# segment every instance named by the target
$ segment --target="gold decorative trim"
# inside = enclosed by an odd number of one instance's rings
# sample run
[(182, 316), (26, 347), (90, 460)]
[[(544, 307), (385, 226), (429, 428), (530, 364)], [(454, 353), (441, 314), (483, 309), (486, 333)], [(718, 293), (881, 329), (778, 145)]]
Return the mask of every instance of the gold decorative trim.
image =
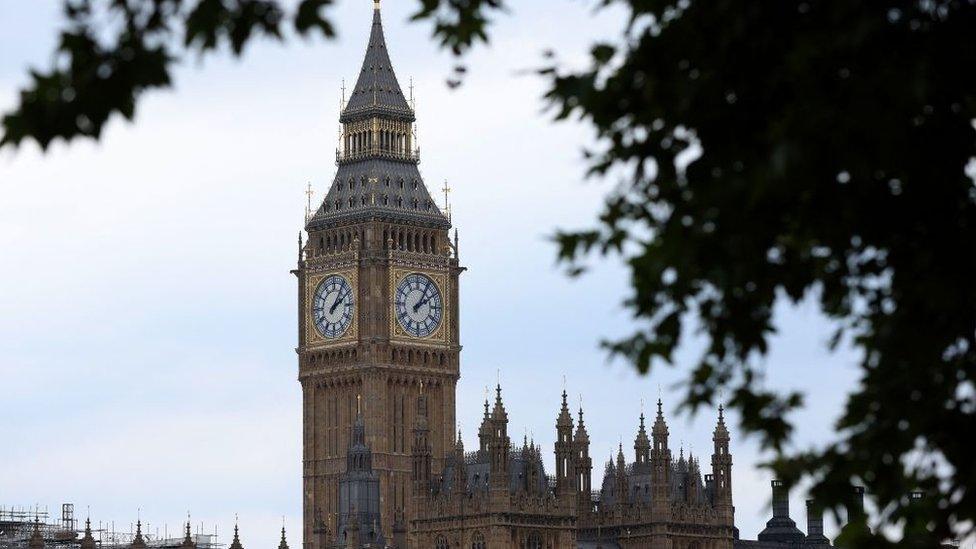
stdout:
[[(451, 331), (452, 310), (450, 301), (451, 291), (449, 277), (444, 273), (433, 272), (422, 269), (390, 267), (389, 308), (390, 328), (391, 340), (410, 343), (421, 343), (425, 344), (438, 343), (447, 346), (449, 342), (449, 335)], [(434, 333), (423, 337), (418, 337), (408, 333), (396, 319), (396, 304), (395, 300), (396, 288), (405, 277), (412, 274), (421, 274), (432, 279), (440, 292), (443, 305), (442, 320)]]
[[(328, 346), (328, 347), (345, 344), (356, 341), (358, 337), (359, 305), (358, 273), (356, 269), (349, 269), (307, 275), (305, 291), (305, 309), (304, 313), (306, 328), (306, 347), (310, 348)], [(314, 322), (312, 311), (314, 300), (314, 292), (324, 279), (334, 275), (341, 276), (349, 282), (354, 296), (352, 321), (343, 334), (335, 338), (327, 338), (320, 333)]]

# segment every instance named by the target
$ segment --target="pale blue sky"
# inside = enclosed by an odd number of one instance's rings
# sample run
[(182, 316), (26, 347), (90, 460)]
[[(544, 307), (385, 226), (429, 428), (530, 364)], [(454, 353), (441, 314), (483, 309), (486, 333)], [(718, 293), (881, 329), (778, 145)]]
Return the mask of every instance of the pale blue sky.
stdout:
[[(307, 180), (321, 197), (333, 175), (341, 79), (354, 83), (368, 33), (371, 2), (346, 0), (332, 12), (342, 34), (338, 40), (256, 45), (242, 62), (223, 54), (201, 61), (186, 59), (176, 73), (174, 90), (147, 94), (133, 126), (115, 119), (99, 143), (57, 144), (44, 156), (32, 145), (0, 155), (0, 379), (4, 379), (0, 410), (0, 504), (57, 506), (66, 500), (119, 527), (135, 520), (137, 507), (152, 526), (177, 525), (188, 509), (195, 520), (226, 534), (239, 513), (246, 547), (273, 546), (282, 514), (297, 548), (300, 516), (300, 389), (296, 380), (294, 260)], [(514, 435), (531, 432), (549, 460), (563, 374), (574, 402), (582, 392), (596, 462), (594, 484), (620, 438), (631, 453), (641, 399), (652, 402), (663, 385), (666, 408), (673, 409), (679, 394), (668, 389), (697, 357), (698, 345), (690, 340), (677, 356), (679, 368), (640, 378), (621, 363), (608, 363), (597, 341), (632, 329), (631, 319), (619, 304), (626, 295), (627, 272), (613, 259), (579, 280), (566, 279), (554, 265), (554, 248), (546, 237), (556, 228), (589, 224), (611, 182), (584, 182), (580, 148), (590, 140), (585, 126), (552, 123), (542, 111), (542, 82), (518, 71), (541, 64), (541, 51), (553, 46), (568, 63), (580, 63), (591, 39), (612, 33), (620, 14), (592, 15), (592, 2), (556, 1), (521, 3), (495, 27), (492, 45), (469, 56), (470, 75), (462, 89), (451, 92), (443, 84), (454, 62), (428, 40), (429, 26), (405, 22), (414, 1), (386, 0), (383, 11), (388, 43), (402, 85), (415, 78), (423, 175), (436, 197), (445, 178), (450, 181), (462, 263), (462, 376), (458, 389), (458, 416), (467, 446), (473, 446), (484, 388), (500, 375)], [(801, 446), (825, 440), (857, 375), (853, 353), (827, 354), (824, 346), (831, 328), (811, 304), (778, 310), (780, 328), (767, 361), (769, 386), (807, 390), (809, 407), (799, 417)], [(58, 19), (58, 1), (0, 0), (0, 110), (12, 106), (29, 64), (47, 65)], [(761, 457), (754, 441), (736, 437), (733, 427), (734, 487), (737, 521), (745, 537), (754, 537), (767, 518), (768, 476), (754, 467)], [(690, 420), (669, 415), (673, 446), (708, 454), (714, 414)], [(802, 493), (793, 495), (793, 517), (804, 524)]]

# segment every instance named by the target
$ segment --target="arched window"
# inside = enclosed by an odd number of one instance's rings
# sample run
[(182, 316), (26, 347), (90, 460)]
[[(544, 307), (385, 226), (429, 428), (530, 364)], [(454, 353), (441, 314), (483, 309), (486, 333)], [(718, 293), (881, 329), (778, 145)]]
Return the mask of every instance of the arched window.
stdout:
[(435, 549), (449, 549), (448, 542), (444, 536), (438, 536), (435, 542)]
[(483, 535), (479, 532), (475, 532), (473, 536), (472, 535), (472, 540), (471, 549), (486, 549), (486, 544)]
[(525, 549), (543, 549), (542, 540), (541, 535), (537, 532), (532, 532), (526, 540)]

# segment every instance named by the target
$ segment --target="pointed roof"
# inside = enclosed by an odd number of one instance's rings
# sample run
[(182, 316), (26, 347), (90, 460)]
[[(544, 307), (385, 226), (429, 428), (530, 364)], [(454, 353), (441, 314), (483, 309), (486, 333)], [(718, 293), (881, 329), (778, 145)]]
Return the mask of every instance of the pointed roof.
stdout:
[[(306, 230), (318, 230), (367, 219), (381, 219), (399, 223), (404, 222), (426, 227), (442, 229), (450, 228), (450, 221), (437, 205), (424, 183), (417, 164), (419, 160), (414, 152), (402, 158), (369, 153), (361, 157), (338, 160), (338, 168), (330, 188), (323, 201), (306, 226)], [(388, 119), (412, 122), (415, 118), (399, 86), (388, 55), (378, 6), (374, 11), (372, 28), (359, 79), (340, 117), (340, 122), (345, 123), (376, 116)]]
[(136, 531), (135, 537), (130, 545), (131, 549), (146, 549), (146, 544), (141, 532), (141, 520), (137, 520)]
[(366, 441), (365, 428), (365, 422), (362, 410), (361, 396), (357, 395), (357, 414), (351, 430), (351, 440), (347, 452), (347, 473), (357, 472), (364, 473), (370, 473), (372, 470), (372, 456), (371, 449)]
[(230, 544), (229, 549), (244, 549), (240, 541), (239, 537), (238, 524), (236, 518), (235, 519), (234, 531), (232, 543)]
[(560, 412), (557, 418), (556, 424), (557, 428), (563, 427), (571, 430), (573, 426), (573, 421), (568, 407), (567, 398), (567, 394), (564, 388), (562, 395), (562, 402)]
[(679, 459), (677, 460), (675, 470), (679, 472), (679, 473), (683, 473), (688, 471), (688, 464), (685, 458), (683, 450), (683, 444), (679, 451)]
[(36, 515), (31, 536), (28, 540), (27, 547), (30, 549), (42, 549), (45, 545), (44, 538), (40, 531), (40, 526), (39, 519)]
[(90, 518), (86, 518), (85, 525), (85, 529), (84, 534), (80, 542), (80, 549), (94, 549), (96, 546), (96, 544), (92, 534), (90, 522)]
[(500, 383), (496, 387), (496, 400), (491, 415), (492, 419), (496, 421), (507, 421), (507, 411), (506, 413), (502, 400)]
[(729, 432), (724, 421), (724, 406), (720, 404), (717, 424), (713, 433), (713, 441), (717, 443), (722, 442), (728, 442), (730, 438)]
[(190, 524), (189, 519), (185, 526), (185, 536), (183, 541), (180, 547), (184, 549), (195, 549), (196, 545), (191, 535)]
[(286, 537), (285, 528), (283, 524), (281, 531), (281, 537), (278, 549), (288, 549), (288, 545), (286, 539)]
[(359, 77), (340, 118), (341, 123), (374, 114), (384, 114), (411, 121), (414, 120), (414, 114), (398, 83), (387, 49), (379, 4), (375, 3), (370, 34)]
[(579, 411), (579, 419), (574, 437), (574, 441), (579, 443), (584, 444), (589, 442), (588, 433), (585, 427), (583, 416), (583, 409), (581, 404)]
[(663, 406), (660, 397), (657, 402), (657, 415), (652, 429), (652, 433), (655, 438), (662, 436), (666, 438), (668, 434), (668, 430), (663, 413)]
[(479, 427), (479, 438), (489, 437), (493, 430), (491, 424), (491, 416), (489, 410), (490, 405), (487, 396), (487, 386), (486, 389), (486, 397), (484, 403), (484, 413), (482, 421)]
[(645, 417), (642, 411), (639, 418), (639, 427), (635, 442), (635, 449), (643, 449), (650, 448), (650, 442), (645, 427)]

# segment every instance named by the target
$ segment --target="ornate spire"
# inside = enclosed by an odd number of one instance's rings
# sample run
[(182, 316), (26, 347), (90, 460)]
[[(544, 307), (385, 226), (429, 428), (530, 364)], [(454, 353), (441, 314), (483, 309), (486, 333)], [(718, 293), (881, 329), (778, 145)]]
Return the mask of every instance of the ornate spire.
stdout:
[(713, 433), (713, 441), (717, 443), (724, 442), (728, 442), (730, 438), (729, 433), (724, 421), (724, 406), (720, 404), (717, 424)]
[(562, 392), (562, 402), (560, 412), (557, 418), (557, 422), (556, 423), (557, 427), (567, 427), (571, 429), (573, 425), (571, 414), (568, 407), (567, 398), (567, 394), (564, 388)]
[(238, 520), (235, 514), (235, 519), (233, 539), (231, 545), (230, 543), (229, 549), (243, 549), (242, 545), (239, 538), (238, 524)]
[(656, 439), (659, 436), (667, 437), (668, 433), (668, 429), (663, 414), (663, 405), (660, 397), (657, 402), (657, 413), (655, 422), (652, 428), (652, 432)]
[(285, 526), (283, 525), (281, 529), (281, 537), (278, 549), (289, 549), (287, 544), (286, 537)]
[(196, 545), (191, 535), (191, 527), (189, 518), (188, 514), (188, 520), (185, 525), (185, 536), (183, 541), (180, 547), (183, 549), (195, 549)]
[(146, 544), (142, 535), (141, 530), (141, 520), (137, 520), (136, 533), (134, 538), (130, 546), (133, 549), (146, 549)]
[(32, 533), (27, 544), (28, 549), (43, 549), (45, 545), (44, 538), (40, 531), (39, 517), (35, 515), (35, 518)]
[(578, 421), (576, 429), (574, 436), (574, 440), (581, 443), (589, 443), (588, 434), (584, 423), (583, 410), (582, 405), (580, 405), (578, 416)]
[(650, 443), (645, 427), (645, 417), (642, 411), (639, 417), (639, 427), (637, 436), (635, 440), (635, 446), (638, 448), (650, 448)]
[(372, 471), (372, 457), (371, 448), (367, 445), (365, 431), (365, 421), (363, 415), (361, 395), (357, 395), (357, 414), (352, 427), (351, 438), (351, 442), (347, 451), (347, 471), (354, 471), (367, 472)]
[(84, 534), (80, 542), (80, 549), (95, 549), (96, 543), (94, 539), (92, 534), (90, 522), (90, 518), (86, 518)]
[(507, 411), (506, 413), (502, 400), (500, 383), (496, 387), (496, 397), (493, 410), (491, 415), (493, 420), (500, 421), (507, 420)]

